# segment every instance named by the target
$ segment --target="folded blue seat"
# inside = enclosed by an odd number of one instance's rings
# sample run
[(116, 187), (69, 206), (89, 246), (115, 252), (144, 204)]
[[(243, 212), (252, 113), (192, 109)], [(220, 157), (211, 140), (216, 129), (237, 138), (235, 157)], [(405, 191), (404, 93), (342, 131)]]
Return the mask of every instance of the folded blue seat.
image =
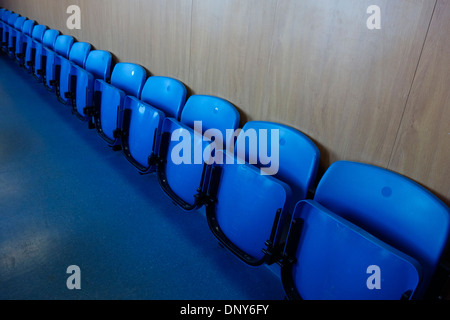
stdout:
[(206, 209), (208, 223), (211, 230), (221, 243), (249, 265), (273, 264), (280, 258), (289, 224), (292, 204), (307, 197), (309, 190), (315, 181), (320, 155), (319, 150), (309, 138), (297, 130), (288, 126), (276, 123), (263, 121), (250, 121), (245, 124), (237, 138), (234, 153), (228, 153), (224, 164), (212, 164), (209, 175)]
[(20, 16), (19, 14), (12, 12), (11, 13), (7, 15), (6, 19), (4, 22), (3, 31), (2, 50), (8, 54), (9, 54), (10, 50), (9, 50), (11, 38), (13, 33), (15, 33), (14, 30), (14, 25), (16, 21)]
[(125, 156), (141, 173), (149, 173), (155, 170), (159, 153), (160, 140), (163, 121), (167, 117), (179, 118), (182, 109), (185, 103), (187, 91), (183, 83), (173, 78), (157, 76), (153, 76), (148, 78), (142, 90), (140, 99), (133, 96), (126, 96), (124, 101), (123, 118), (120, 133), (119, 131), (122, 149)]
[(423, 298), (437, 269), (449, 235), (450, 225), (450, 209), (429, 191), (407, 178), (391, 171), (367, 164), (347, 161), (338, 161), (331, 165), (320, 181), (313, 200), (298, 203), (294, 212), (282, 262), (282, 276), (286, 294), (292, 298), (325, 299), (415, 299)]
[(22, 30), (20, 34), (21, 35), (16, 38), (16, 58), (21, 66), (24, 66), (24, 60), (27, 49), (27, 45), (32, 42), (32, 32), (36, 23), (34, 20), (26, 20), (23, 24), (22, 26)]
[(95, 99), (93, 107), (89, 107), (84, 110), (88, 116), (93, 118), (94, 123), (98, 133), (109, 145), (115, 149), (120, 148), (120, 135), (116, 133), (121, 129), (124, 101), (126, 96), (131, 96), (139, 98), (147, 76), (146, 70), (142, 66), (132, 63), (121, 62), (116, 64), (111, 75), (111, 82), (109, 83), (102, 79), (97, 79), (94, 85)]
[(58, 99), (61, 103), (66, 104), (73, 99), (75, 99), (75, 91), (72, 91), (72, 74), (74, 74), (74, 82), (73, 86), (76, 86), (75, 70), (73, 70), (74, 66), (77, 66), (83, 69), (85, 68), (86, 61), (89, 54), (91, 50), (91, 44), (86, 42), (74, 42), (70, 50), (69, 55), (67, 59), (60, 55), (60, 62), (61, 66), (60, 70), (59, 81), (56, 82), (56, 89), (55, 91)]
[(181, 113), (180, 120), (168, 117), (164, 120), (162, 132), (160, 151), (160, 160), (157, 167), (158, 179), (162, 188), (175, 204), (187, 211), (196, 209), (203, 205), (201, 198), (203, 181), (205, 177), (205, 161), (210, 161), (210, 155), (215, 150), (223, 150), (226, 144), (221, 141), (210, 141), (212, 131), (225, 140), (227, 130), (235, 131), (239, 127), (240, 116), (235, 107), (229, 102), (218, 97), (203, 95), (192, 95), (187, 101)]
[(86, 113), (87, 112), (86, 108), (92, 108), (94, 104), (94, 84), (96, 79), (100, 79), (106, 82), (110, 80), (111, 72), (112, 56), (110, 52), (102, 50), (93, 50), (89, 52), (84, 68), (73, 63), (70, 74), (70, 93), (65, 95), (66, 97), (70, 97), (72, 102), (72, 111), (81, 121), (92, 121), (92, 116)]
[[(420, 264), (413, 258), (382, 241), (371, 234), (330, 211), (315, 201), (306, 200), (298, 203), (293, 217), (298, 225), (293, 225), (288, 238), (285, 260), (291, 259), (291, 264), (287, 262), (282, 267), (282, 280), (287, 296), (291, 299), (320, 300), (391, 300), (410, 299), (415, 293), (422, 279), (422, 269)], [(288, 247), (294, 242), (298, 242), (298, 247)]]
[(1, 44), (3, 45), (4, 41), (8, 40), (5, 37), (5, 32), (7, 32), (7, 28), (8, 22), (10, 15), (14, 14), (12, 11), (4, 9), (3, 8), (1, 12), (0, 10), (0, 26), (1, 30), (2, 40)]
[(48, 28), (46, 25), (38, 24), (33, 27), (31, 37), (27, 38), (27, 43), (25, 55), (24, 60), (24, 66), (30, 73), (34, 73), (35, 61), (37, 51), (38, 47), (41, 47), (43, 38), (45, 32)]
[(54, 52), (54, 46), (57, 38), (60, 34), (60, 30), (51, 29), (47, 29), (44, 33), (42, 40), (42, 43), (36, 43), (36, 53), (34, 69), (34, 74), (35, 78), (41, 81), (45, 82), (46, 74), (47, 54), (50, 52)]
[(52, 91), (59, 83), (61, 68), (62, 59), (68, 60), (70, 51), (74, 42), (74, 37), (67, 35), (60, 35), (55, 39), (54, 49), (46, 48), (45, 49), (47, 59), (46, 66), (45, 79), (44, 84), (49, 91)]

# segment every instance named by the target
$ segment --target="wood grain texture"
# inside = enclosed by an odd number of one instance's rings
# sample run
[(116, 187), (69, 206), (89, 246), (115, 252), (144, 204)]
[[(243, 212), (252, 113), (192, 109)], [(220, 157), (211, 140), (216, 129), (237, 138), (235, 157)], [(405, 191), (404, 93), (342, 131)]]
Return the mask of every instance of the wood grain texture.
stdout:
[(450, 72), (450, 45), (448, 29), (450, 30), (450, 1), (438, 0), (433, 18), (417, 72), (390, 162), (389, 168), (410, 177), (433, 191), (450, 206)]
[[(26, 0), (19, 0), (15, 1), (2, 1), (1, 4), (52, 28), (59, 29), (62, 33), (72, 35), (79, 41), (90, 42), (95, 49), (109, 50), (115, 57), (116, 61), (134, 62), (140, 64), (149, 70), (151, 74), (170, 76), (187, 83), (189, 77), (190, 29), (192, 0), (131, 0), (127, 1), (115, 0), (41, 0), (37, 2)], [(81, 30), (69, 30), (66, 26), (66, 22), (69, 15), (66, 11), (69, 5), (78, 5), (81, 10)]]
[[(83, 14), (85, 21), (82, 30), (84, 39), (93, 43), (99, 48), (103, 48), (114, 53), (118, 61), (125, 61), (138, 63), (147, 68), (152, 75), (162, 75), (176, 78), (184, 82), (188, 82), (189, 66), (190, 28), (191, 0), (142, 0), (122, 1), (118, 0), (108, 1), (101, 5), (97, 5), (91, 1), (84, 0), (83, 8), (87, 8)], [(97, 27), (102, 24), (102, 28)]]
[[(321, 149), (322, 157), (321, 165), (325, 168), (333, 162), (340, 159), (360, 161), (386, 167), (406, 102), (434, 6), (434, 1), (378, 1), (342, 0), (336, 1), (320, 0), (290, 1), (279, 1), (269, 73), (267, 77), (265, 103), (253, 115), (258, 118), (269, 119), (294, 126), (314, 139)], [(372, 3), (381, 7), (381, 30), (369, 30), (366, 25), (367, 18), (366, 9)]]

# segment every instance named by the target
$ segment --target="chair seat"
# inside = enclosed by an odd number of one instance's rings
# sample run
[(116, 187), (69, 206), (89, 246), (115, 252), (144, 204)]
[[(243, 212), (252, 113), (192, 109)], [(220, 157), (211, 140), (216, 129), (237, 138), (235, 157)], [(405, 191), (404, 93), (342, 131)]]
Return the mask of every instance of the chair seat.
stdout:
[(164, 113), (150, 105), (143, 102), (132, 96), (126, 96), (124, 104), (123, 126), (127, 128), (122, 128), (126, 135), (122, 137), (122, 147), (127, 159), (144, 173), (151, 172), (155, 170), (155, 164), (149, 164), (150, 157), (158, 155), (159, 145), (159, 137), (161, 133), (164, 117)]
[(94, 50), (89, 52), (86, 62), (85, 67), (80, 66), (77, 64), (72, 64), (70, 74), (70, 84), (72, 96), (72, 109), (74, 114), (82, 121), (92, 121), (93, 115), (85, 109), (94, 107), (94, 95), (96, 80), (100, 80), (107, 84), (106, 80), (109, 80), (112, 57), (110, 52), (102, 50)]
[(122, 149), (127, 160), (137, 168), (142, 173), (154, 172), (159, 161), (159, 151), (161, 143), (161, 137), (162, 129), (165, 117), (173, 117), (178, 118), (185, 103), (187, 89), (181, 82), (172, 78), (157, 76), (151, 76), (146, 81), (141, 92), (140, 98), (129, 95), (125, 97), (120, 133), (120, 137)]
[(94, 87), (95, 79), (93, 74), (80, 67), (76, 65), (72, 65), (71, 71), (70, 75), (74, 77), (75, 91), (75, 98), (72, 105), (74, 114), (81, 120), (86, 121), (88, 118), (86, 114), (84, 109), (93, 105), (94, 93)]
[(100, 92), (99, 101), (96, 101), (96, 105), (101, 106), (100, 116), (96, 120), (96, 125), (101, 136), (111, 145), (116, 144), (116, 138), (114, 135), (114, 131), (118, 128), (118, 124), (122, 122), (119, 119), (126, 93), (112, 85), (109, 84), (103, 80), (97, 79), (94, 85), (94, 92)]
[[(314, 201), (307, 200), (297, 203), (293, 218), (302, 221), (298, 246), (294, 256), (297, 263), (289, 270), (292, 274), (283, 277), (287, 294), (291, 294), (293, 287), (297, 288), (299, 294), (303, 299), (364, 300), (380, 299), (385, 300), (398, 300), (402, 298), (411, 298), (415, 291), (421, 278), (421, 267), (416, 260), (381, 241), (362, 229), (340, 217)], [(286, 280), (291, 277), (291, 284)]]
[(53, 82), (59, 87), (60, 79), (60, 75), (62, 60), (64, 59), (68, 59), (69, 53), (74, 41), (73, 37), (66, 35), (59, 35), (55, 41), (54, 50), (46, 49), (47, 62), (46, 65), (46, 71), (45, 73), (46, 77), (44, 85), (50, 90), (54, 89)]
[[(161, 143), (161, 147), (164, 151), (159, 154), (162, 160), (157, 170), (160, 184), (163, 189), (178, 206), (187, 211), (196, 209), (203, 205), (198, 197), (199, 192), (202, 193), (205, 169), (205, 162), (210, 163), (214, 157), (212, 153), (216, 150), (221, 150), (231, 144), (223, 143), (223, 137), (227, 137), (226, 132), (230, 130), (234, 132), (239, 124), (240, 115), (234, 106), (229, 102), (219, 97), (203, 95), (192, 95), (187, 101), (181, 113), (180, 122), (173, 118), (166, 118), (163, 128), (163, 135)], [(214, 144), (210, 144), (213, 139)]]
[(172, 118), (166, 118), (163, 125), (163, 135), (168, 138), (162, 141), (164, 150), (160, 156), (165, 159), (164, 168), (159, 167), (159, 174), (164, 173), (164, 178), (163, 185), (167, 184), (171, 191), (163, 187), (166, 192), (173, 193), (183, 200), (186, 203), (182, 205), (183, 209), (191, 210), (197, 208), (195, 195), (198, 194), (198, 189), (202, 182), (202, 175), (204, 167), (204, 160), (203, 155), (210, 142), (203, 140), (203, 136), (189, 127), (179, 122)]
[(330, 166), (319, 183), (313, 199), (334, 213), (360, 227), (390, 245), (416, 259), (423, 268), (423, 277), (420, 287), (416, 293), (417, 298), (423, 297), (437, 267), (441, 256), (445, 248), (450, 231), (450, 212), (448, 207), (433, 194), (413, 181), (399, 174), (380, 167), (362, 163), (347, 161), (337, 161)]
[[(74, 42), (70, 50), (68, 58), (61, 58), (60, 61), (61, 67), (59, 81), (59, 86), (56, 93), (59, 101), (64, 104), (67, 104), (69, 101), (65, 94), (72, 93), (72, 85), (71, 78), (74, 73), (74, 66), (84, 68), (88, 55), (91, 50), (91, 44), (84, 42)], [(75, 88), (75, 83), (73, 85)]]
[(121, 136), (115, 133), (122, 129), (123, 116), (123, 112), (125, 97), (129, 95), (134, 97), (139, 98), (146, 78), (146, 71), (142, 66), (132, 63), (121, 62), (115, 65), (114, 69), (111, 76), (111, 84), (102, 79), (97, 79), (95, 83), (94, 90), (96, 96), (95, 107), (96, 111), (93, 115), (95, 126), (99, 134), (112, 148), (121, 145)]
[[(254, 166), (247, 163), (239, 164), (232, 154), (227, 153), (224, 157), (224, 164), (220, 165), (214, 164), (214, 168), (220, 168), (220, 178), (214, 182), (214, 173), (211, 173), (211, 183), (209, 195), (214, 197), (214, 203), (207, 205), (208, 222), (215, 224), (210, 226), (213, 233), (240, 258), (249, 264), (256, 265), (263, 263), (265, 254), (262, 250), (267, 248), (266, 241), (270, 240), (276, 244), (281, 238), (281, 229), (277, 228), (279, 221), (284, 221), (287, 214), (287, 205), (290, 201), (291, 193), (289, 186), (273, 177), (266, 175), (261, 175), (260, 170)], [(242, 252), (236, 252), (234, 247), (238, 248)], [(210, 190), (217, 187), (216, 192)], [(272, 230), (278, 231), (272, 235)], [(222, 151), (218, 151), (220, 157)]]

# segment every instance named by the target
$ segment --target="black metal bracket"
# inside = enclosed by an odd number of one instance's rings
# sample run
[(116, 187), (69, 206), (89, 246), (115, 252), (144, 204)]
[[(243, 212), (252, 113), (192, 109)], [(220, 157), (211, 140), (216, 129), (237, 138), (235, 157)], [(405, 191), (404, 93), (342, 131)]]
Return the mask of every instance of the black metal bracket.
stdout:
[(268, 247), (264, 249), (262, 249), (262, 251), (265, 255), (265, 263), (269, 265), (273, 264), (280, 260), (282, 254), (283, 244), (285, 243), (276, 243), (275, 238), (276, 233), (277, 231), (281, 216), (282, 209), (281, 208), (277, 210), (272, 227), (270, 238), (264, 244)]
[(72, 92), (65, 92), (64, 95), (65, 98), (70, 99), (74, 96), (74, 93)]
[(304, 222), (302, 218), (297, 218), (292, 220), (284, 252), (281, 258), (277, 263), (281, 266), (281, 278), (284, 289), (289, 300), (302, 300), (302, 299), (294, 283), (292, 275), (292, 270), (293, 266), (297, 263), (297, 259), (295, 257)]
[(208, 165), (204, 164), (202, 176), (200, 183), (200, 187), (196, 189), (197, 193), (194, 196), (194, 202), (195, 203), (191, 204), (185, 201), (174, 192), (170, 186), (167, 179), (165, 172), (165, 160), (159, 158), (157, 159), (158, 163), (156, 170), (157, 174), (159, 183), (164, 192), (171, 198), (174, 204), (178, 206), (186, 211), (190, 211), (194, 210), (211, 201), (211, 199), (207, 199), (205, 194), (202, 190), (203, 188), (202, 186), (205, 173)]

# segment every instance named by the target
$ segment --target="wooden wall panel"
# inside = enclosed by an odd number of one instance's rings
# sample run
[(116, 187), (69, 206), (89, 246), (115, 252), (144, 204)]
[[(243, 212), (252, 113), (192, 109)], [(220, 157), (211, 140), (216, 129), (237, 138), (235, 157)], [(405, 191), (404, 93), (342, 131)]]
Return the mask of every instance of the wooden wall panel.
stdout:
[(152, 75), (162, 75), (176, 78), (186, 83), (189, 75), (190, 21), (192, 0), (134, 0), (128, 1), (112, 0), (100, 0), (104, 2), (83, 0), (81, 4), (84, 20), (82, 30), (82, 39), (91, 42), (98, 48), (111, 51), (116, 57), (118, 61), (125, 61), (138, 63), (148, 69)]
[(214, 1), (194, 0), (192, 22), (190, 75), (189, 82), (197, 94), (209, 94), (218, 96), (228, 100), (239, 108), (241, 112), (242, 124), (248, 120), (248, 116), (260, 108), (264, 94), (264, 80), (267, 74), (277, 0), (268, 0), (264, 1), (256, 0), (228, 0)]
[(139, 50), (139, 61), (143, 61), (149, 67), (152, 74), (168, 76), (176, 78), (182, 81), (189, 87), (189, 73), (191, 22), (192, 0), (140, 0), (142, 11), (141, 16), (141, 20), (144, 24), (144, 32), (139, 33), (141, 42), (145, 44), (146, 50), (142, 51)]
[[(23, 0), (9, 1), (5, 0), (0, 3), (9, 8), (50, 27), (58, 29), (65, 34), (73, 35), (79, 41), (88, 41), (97, 49), (107, 50), (114, 54), (116, 61), (126, 61), (138, 63), (147, 68), (151, 74), (170, 76), (179, 79), (184, 82), (188, 82), (189, 68), (191, 8), (193, 0), (130, 0), (126, 1), (116, 0), (41, 0), (37, 1)], [(69, 16), (66, 12), (68, 5), (79, 5), (81, 10), (81, 30), (69, 30), (66, 26), (66, 21)]]
[[(319, 146), (322, 154), (322, 169), (339, 159), (361, 161), (385, 167), (386, 168), (413, 78), (434, 6), (434, 1), (350, 0), (285, 0), (279, 1), (269, 73), (267, 77), (265, 103), (252, 115), (257, 118), (269, 119), (294, 126), (314, 139)], [(369, 30), (366, 25), (367, 18), (366, 9), (376, 3), (381, 9), (381, 30)]]
[(450, 2), (443, 0), (438, 1), (418, 69), (398, 135), (390, 162), (389, 169), (399, 172), (421, 183), (436, 193), (450, 205), (450, 43), (449, 39), (450, 21)]

